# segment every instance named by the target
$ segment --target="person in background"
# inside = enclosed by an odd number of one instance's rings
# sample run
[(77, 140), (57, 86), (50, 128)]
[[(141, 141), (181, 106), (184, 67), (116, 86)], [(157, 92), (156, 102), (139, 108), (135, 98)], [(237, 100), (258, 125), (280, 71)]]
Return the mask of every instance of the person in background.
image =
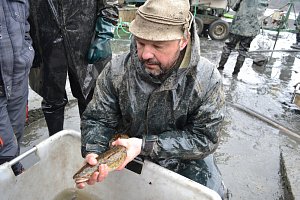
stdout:
[(260, 30), (260, 21), (259, 19), (263, 13), (262, 10), (266, 9), (268, 5), (268, 0), (235, 0), (231, 6), (232, 10), (236, 11), (236, 13), (230, 27), (230, 32), (228, 40), (225, 43), (219, 63), (218, 70), (220, 71), (224, 70), (224, 67), (232, 51), (238, 44), (238, 55), (236, 63), (232, 75), (238, 75), (247, 55), (249, 49), (252, 41), (255, 37), (255, 36), (259, 34)]
[[(18, 156), (20, 152), (20, 142), (24, 132), (26, 117), (26, 106), (28, 98), (28, 79), (30, 68), (32, 64), (34, 56), (34, 51), (31, 44), (32, 42), (29, 32), (30, 27), (27, 19), (29, 15), (29, 4), (27, 0), (20, 1), (2, 0), (0, 3), (0, 164), (7, 162)], [(21, 163), (19, 162), (12, 166), (12, 168), (15, 175), (21, 174), (24, 169)]]
[[(117, 170), (122, 169), (137, 156), (146, 159), (204, 185), (218, 192), (222, 197), (226, 196), (226, 190), (223, 184), (222, 177), (214, 159), (213, 152), (217, 149), (220, 139), (221, 124), (224, 118), (224, 96), (221, 77), (215, 66), (206, 59), (200, 56), (200, 44), (192, 14), (189, 10), (190, 5), (188, 0), (148, 0), (137, 11), (135, 20), (131, 22), (129, 29), (133, 36), (129, 53), (114, 58), (98, 77), (94, 97), (83, 114), (81, 123), (82, 145), (81, 149), (82, 155), (90, 165), (95, 165), (97, 155), (107, 150), (110, 141), (117, 133), (125, 133), (131, 138), (116, 140), (112, 145), (124, 145), (127, 150), (127, 156), (125, 161)], [(102, 181), (108, 176), (108, 168), (106, 164), (102, 164), (99, 168), (87, 182), (87, 184), (93, 184), (98, 181)], [(85, 187), (85, 183), (78, 183), (76, 187), (81, 188)]]
[(114, 26), (118, 21), (118, 9), (112, 4), (116, 1), (94, 0), (77, 1), (65, 0), (30, 0), (31, 7), (30, 12), (31, 35), (33, 39), (33, 45), (36, 51), (36, 54), (30, 76), (30, 85), (33, 90), (43, 97), (42, 108), (48, 128), (50, 136), (63, 129), (64, 121), (64, 114), (65, 106), (68, 102), (67, 94), (65, 89), (67, 76), (68, 76), (72, 93), (74, 97), (78, 100), (79, 114), (81, 116), (93, 95), (96, 79), (106, 64), (112, 57), (110, 42), (114, 35)]
[(297, 17), (294, 23), (296, 31), (296, 43), (292, 43), (294, 44), (291, 46), (293, 48), (300, 49), (300, 12), (299, 12)]

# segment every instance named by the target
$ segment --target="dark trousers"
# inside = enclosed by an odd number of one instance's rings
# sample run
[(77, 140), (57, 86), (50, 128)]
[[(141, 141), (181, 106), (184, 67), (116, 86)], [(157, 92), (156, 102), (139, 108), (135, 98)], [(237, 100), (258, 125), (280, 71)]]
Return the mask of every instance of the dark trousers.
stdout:
[(255, 37), (249, 37), (232, 34), (230, 34), (227, 42), (225, 42), (226, 45), (224, 46), (223, 51), (225, 53), (229, 56), (229, 55), (233, 49), (234, 50), (237, 45), (239, 45), (238, 48), (239, 55), (246, 57), (246, 55), (250, 47), (251, 43), (254, 38)]
[(184, 159), (175, 172), (203, 185), (215, 191), (224, 199), (227, 194), (227, 190), (223, 182), (222, 176), (220, 171), (217, 165), (213, 154), (209, 155), (203, 159), (191, 161), (190, 160), (186, 162), (185, 163)]
[(64, 112), (65, 106), (68, 102), (68, 100), (65, 88), (66, 86), (67, 75), (68, 75), (71, 89), (73, 95), (78, 101), (79, 113), (81, 117), (87, 105), (92, 99), (94, 89), (93, 88), (85, 99), (81, 91), (81, 87), (78, 80), (76, 72), (74, 72), (69, 66), (71, 65), (68, 62), (67, 56), (63, 45), (60, 41), (60, 43), (54, 44), (55, 46), (51, 48), (51, 52), (47, 52), (48, 54), (45, 60), (44, 73), (43, 80), (44, 78), (43, 89), (43, 95), (42, 108), (48, 128), (50, 136), (59, 131), (63, 130), (64, 116)]
[[(20, 154), (20, 149), (19, 145), (21, 140), (23, 136), (26, 117), (26, 106), (28, 98), (28, 79), (24, 78), (22, 81), (17, 84), (12, 86), (12, 91), (9, 100), (7, 100), (6, 96), (1, 96), (0, 99), (0, 164), (11, 160)], [(12, 167), (15, 174), (19, 174), (22, 170), (22, 166), (19, 162)]]
[(255, 37), (249, 37), (232, 34), (230, 34), (228, 39), (229, 40), (225, 42), (225, 45), (222, 52), (221, 58), (218, 69), (223, 69), (230, 55), (230, 54), (236, 47), (238, 44), (238, 51), (239, 55), (238, 55), (236, 68), (235, 70), (239, 71), (247, 55), (248, 50), (249, 50), (251, 43), (254, 38)]

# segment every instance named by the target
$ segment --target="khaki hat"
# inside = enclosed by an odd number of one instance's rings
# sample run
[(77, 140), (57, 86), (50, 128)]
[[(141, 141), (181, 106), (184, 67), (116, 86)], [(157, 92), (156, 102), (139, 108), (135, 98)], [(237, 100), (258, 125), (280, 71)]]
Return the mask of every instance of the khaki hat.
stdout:
[(132, 34), (142, 39), (153, 41), (165, 41), (181, 39), (185, 34), (189, 31), (193, 16), (190, 11), (190, 7), (189, 0), (148, 0), (137, 10), (135, 19), (130, 23), (129, 30)]

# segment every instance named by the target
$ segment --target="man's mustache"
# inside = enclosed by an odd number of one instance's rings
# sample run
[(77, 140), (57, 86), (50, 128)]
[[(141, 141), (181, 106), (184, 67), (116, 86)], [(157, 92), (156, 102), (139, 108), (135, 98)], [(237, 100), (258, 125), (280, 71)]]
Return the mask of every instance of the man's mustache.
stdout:
[(144, 60), (140, 61), (143, 63), (141, 64), (152, 65), (160, 65), (161, 63), (157, 61), (149, 59), (148, 60)]

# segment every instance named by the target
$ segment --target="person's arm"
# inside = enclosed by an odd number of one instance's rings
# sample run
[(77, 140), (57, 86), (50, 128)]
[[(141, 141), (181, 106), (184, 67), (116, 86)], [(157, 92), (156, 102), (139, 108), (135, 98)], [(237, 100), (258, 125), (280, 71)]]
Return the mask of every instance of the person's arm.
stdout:
[[(94, 166), (97, 162), (96, 158), (98, 154), (102, 153), (108, 148), (110, 139), (116, 134), (116, 130), (120, 119), (121, 119), (120, 109), (118, 105), (118, 99), (116, 90), (113, 85), (111, 73), (111, 69), (108, 65), (102, 72), (98, 78), (97, 81), (93, 98), (91, 102), (88, 105), (82, 117), (81, 124), (81, 152), (86, 162)], [(108, 175), (108, 168), (106, 164), (101, 164), (98, 169), (87, 182), (88, 185), (92, 185), (96, 183), (104, 180)], [(80, 183), (76, 186), (81, 189), (85, 187), (85, 183)], [(128, 147), (126, 147), (128, 152)]]
[(32, 44), (32, 39), (30, 35), (30, 25), (28, 21), (29, 15), (29, 4), (30, 3), (26, 2), (26, 6), (25, 10), (26, 8), (25, 15), (26, 19), (25, 26), (25, 39), (31, 46)]
[(192, 98), (187, 124), (183, 130), (169, 131), (164, 132), (158, 135), (149, 135), (143, 138), (142, 154), (150, 157), (153, 159), (174, 158), (185, 159), (201, 159), (216, 150), (219, 142), (221, 123), (223, 121), (224, 101), (223, 87), (221, 81), (217, 72), (213, 72), (207, 82), (202, 84), (197, 88), (203, 88), (205, 95), (201, 98), (195, 94), (196, 98)]
[(118, 98), (114, 86), (113, 86), (111, 74), (109, 65), (108, 67), (107, 65), (99, 76), (97, 80), (93, 98), (89, 104), (83, 114), (81, 122), (81, 132), (82, 156), (85, 157), (89, 153), (94, 153), (98, 154), (104, 152), (108, 147), (109, 142), (116, 132), (117, 127), (120, 119), (121, 119), (120, 109), (118, 103)]

